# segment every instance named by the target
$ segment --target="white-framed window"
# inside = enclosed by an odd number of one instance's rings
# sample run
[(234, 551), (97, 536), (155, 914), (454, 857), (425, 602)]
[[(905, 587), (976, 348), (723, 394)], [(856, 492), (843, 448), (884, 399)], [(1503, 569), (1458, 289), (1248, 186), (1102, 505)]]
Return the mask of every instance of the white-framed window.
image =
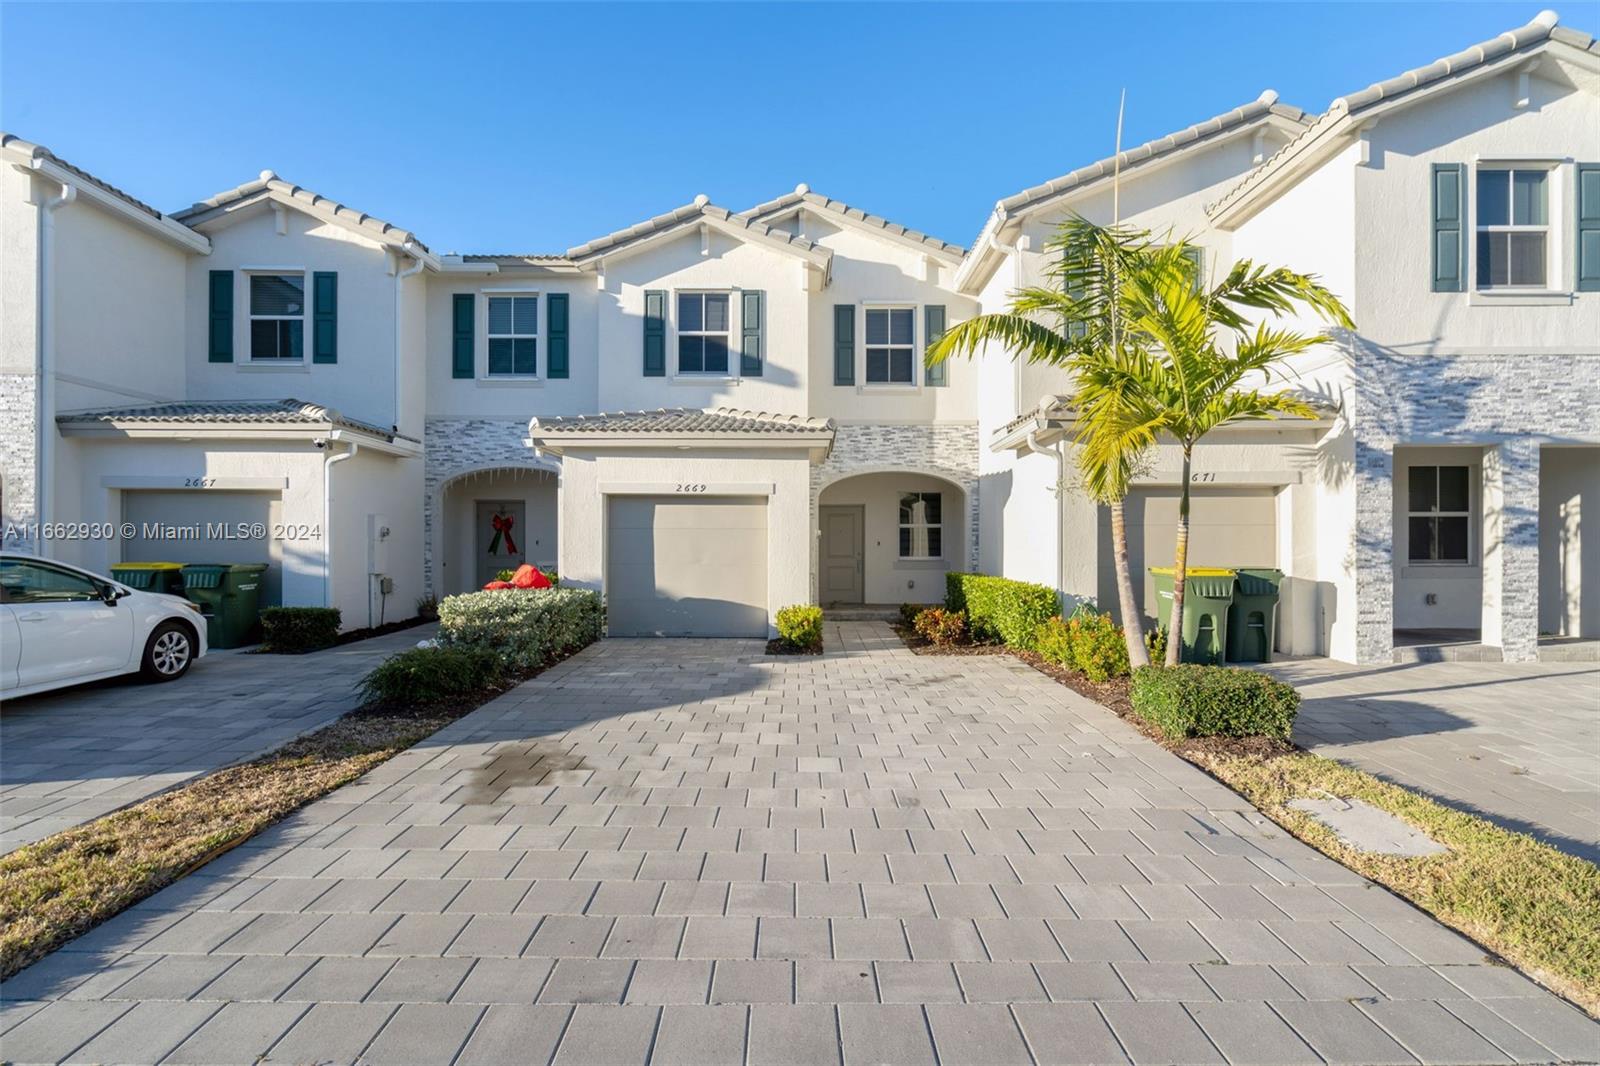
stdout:
[(730, 363), (731, 301), (729, 292), (678, 292), (677, 297), (677, 316), (678, 374), (726, 375), (730, 373)]
[(492, 377), (509, 376), (531, 377), (537, 374), (538, 295), (534, 293), (489, 295), (486, 300), (487, 374)]
[(1476, 284), (1478, 289), (1549, 289), (1553, 239), (1550, 228), (1552, 171), (1544, 165), (1479, 165), (1475, 178)]
[(251, 361), (303, 361), (307, 302), (306, 277), (303, 272), (253, 272), (248, 274), (249, 292), (249, 352)]
[(865, 310), (865, 352), (866, 362), (864, 380), (868, 385), (914, 385), (916, 381), (915, 308), (908, 306), (868, 306)]
[(943, 557), (942, 532), (942, 494), (938, 492), (907, 492), (901, 494), (899, 504), (899, 559), (936, 559)]
[(1408, 468), (1408, 561), (1414, 564), (1446, 564), (1465, 565), (1471, 561), (1471, 467), (1459, 465), (1413, 465)]

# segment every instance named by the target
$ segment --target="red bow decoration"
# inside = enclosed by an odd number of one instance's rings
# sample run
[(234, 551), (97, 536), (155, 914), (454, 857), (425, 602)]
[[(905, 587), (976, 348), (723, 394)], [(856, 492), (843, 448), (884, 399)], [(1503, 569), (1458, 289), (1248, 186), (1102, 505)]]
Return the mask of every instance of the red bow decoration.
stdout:
[(521, 554), (512, 536), (512, 530), (515, 524), (514, 516), (498, 513), (492, 516), (491, 525), (494, 531), (494, 536), (488, 548), (489, 554), (498, 554), (503, 537), (507, 552), (512, 555)]

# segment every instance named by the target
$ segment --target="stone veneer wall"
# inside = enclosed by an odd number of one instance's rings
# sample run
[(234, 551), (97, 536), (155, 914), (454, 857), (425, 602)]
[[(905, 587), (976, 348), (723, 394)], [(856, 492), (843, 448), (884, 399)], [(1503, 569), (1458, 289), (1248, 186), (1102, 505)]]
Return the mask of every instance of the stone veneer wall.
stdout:
[(1499, 643), (1506, 662), (1537, 659), (1539, 567), (1539, 448), (1542, 443), (1600, 443), (1600, 358), (1582, 355), (1404, 356), (1370, 347), (1359, 353), (1353, 372), (1357, 523), (1355, 557), (1358, 662), (1389, 662), (1393, 655), (1394, 529), (1392, 478), (1395, 446), (1457, 444), (1493, 448), (1485, 463), (1487, 497), (1498, 490), (1502, 508), (1500, 548), (1495, 558), (1484, 557), (1484, 600), (1499, 600), (1500, 633), (1484, 632), (1485, 643)]
[[(13, 524), (23, 526), (37, 520), (35, 492), (37, 431), (36, 422), (37, 400), (34, 374), (0, 374), (0, 494), (0, 534)], [(31, 540), (19, 537), (5, 537), (3, 547), (18, 550), (38, 550)]]
[(443, 487), (455, 478), (468, 473), (493, 469), (522, 468), (559, 472), (559, 462), (539, 459), (523, 442), (527, 435), (527, 422), (520, 419), (429, 419), (424, 428), (425, 461), (423, 518), (424, 526), (423, 558), (425, 595), (438, 595), (434, 586), (437, 526)]
[[(974, 424), (898, 425), (894, 424), (838, 425), (834, 445), (827, 459), (811, 469), (810, 521), (813, 532), (818, 528), (818, 499), (823, 488), (852, 475), (881, 472), (914, 472), (940, 476), (960, 486), (964, 492), (968, 541), (965, 565), (970, 572), (978, 569), (978, 425)], [(811, 571), (814, 596), (818, 572), (820, 546), (815, 532), (811, 539)]]

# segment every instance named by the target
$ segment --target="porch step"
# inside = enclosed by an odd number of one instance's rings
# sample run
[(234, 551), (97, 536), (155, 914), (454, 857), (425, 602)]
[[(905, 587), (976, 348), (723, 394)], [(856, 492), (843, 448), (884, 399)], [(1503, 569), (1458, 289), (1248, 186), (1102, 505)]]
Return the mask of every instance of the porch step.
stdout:
[(1503, 655), (1501, 647), (1484, 645), (1479, 643), (1454, 643), (1450, 644), (1420, 644), (1397, 646), (1393, 649), (1392, 662), (1397, 663), (1458, 662), (1503, 662)]
[(899, 606), (880, 604), (826, 604), (824, 608), (824, 618), (834, 621), (897, 621), (899, 617)]
[(1592, 638), (1541, 638), (1538, 650), (1538, 658), (1540, 662), (1600, 662), (1600, 639)]

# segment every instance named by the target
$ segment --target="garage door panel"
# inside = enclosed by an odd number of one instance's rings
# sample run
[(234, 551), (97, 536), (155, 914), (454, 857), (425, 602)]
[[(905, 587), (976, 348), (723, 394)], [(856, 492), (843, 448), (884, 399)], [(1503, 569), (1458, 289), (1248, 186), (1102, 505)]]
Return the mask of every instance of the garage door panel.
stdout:
[(609, 632), (613, 635), (765, 636), (768, 628), (766, 498), (684, 500), (674, 497), (613, 497), (608, 506), (606, 596)]
[[(219, 490), (122, 490), (122, 522), (134, 524), (135, 536), (122, 541), (120, 556), (122, 562), (237, 563), (265, 563), (269, 566), (262, 590), (264, 604), (281, 604), (281, 558), (277, 541), (271, 538), (213, 536), (211, 527), (234, 529), (257, 524), (269, 531), (282, 522), (281, 496), (276, 493)], [(199, 535), (165, 536), (163, 527), (198, 528)]]

